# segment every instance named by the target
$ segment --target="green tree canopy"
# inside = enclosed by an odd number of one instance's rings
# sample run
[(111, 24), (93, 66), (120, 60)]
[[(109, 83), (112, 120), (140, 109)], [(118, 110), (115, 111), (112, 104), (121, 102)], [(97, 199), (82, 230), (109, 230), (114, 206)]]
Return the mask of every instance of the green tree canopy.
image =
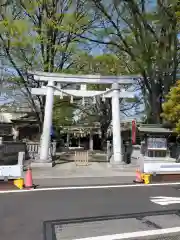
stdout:
[(69, 126), (73, 124), (74, 122), (74, 116), (76, 108), (76, 105), (72, 103), (70, 103), (70, 99), (66, 98), (62, 99), (60, 99), (57, 97), (55, 97), (54, 102), (53, 120), (53, 125), (58, 129), (63, 126)]
[[(90, 74), (113, 75), (126, 75), (129, 71), (127, 67), (126, 63), (123, 59), (118, 57), (114, 54), (107, 53), (105, 54), (94, 56), (86, 54), (83, 55), (79, 58), (77, 58), (73, 68), (71, 68), (72, 73)], [(78, 105), (79, 119), (80, 124), (84, 122), (91, 124), (95, 122), (101, 123), (100, 124), (102, 136), (102, 144), (106, 138), (106, 134), (107, 130), (111, 123), (112, 118), (111, 105), (111, 99), (104, 99), (97, 97), (95, 102), (93, 102), (93, 99), (90, 99), (84, 107), (81, 103)], [(125, 100), (121, 100), (121, 109), (122, 113), (128, 114), (128, 110), (133, 115), (132, 110), (141, 103), (141, 99), (140, 97), (130, 101)], [(101, 91), (112, 86), (107, 85), (103, 85), (87, 84), (88, 89), (99, 90)], [(132, 91), (136, 91), (134, 90), (138, 87), (134, 85)]]
[(45, 97), (32, 96), (30, 89), (34, 86), (40, 86), (39, 82), (34, 81), (26, 76), (27, 70), (37, 70), (53, 72), (62, 72), (73, 64), (75, 56), (80, 54), (84, 48), (84, 41), (78, 37), (92, 27), (94, 21), (94, 17), (81, 0), (74, 1), (68, 0), (39, 0), (35, 1), (27, 0), (12, 0), (5, 4), (1, 5), (0, 18), (0, 45), (2, 54), (6, 61), (8, 68), (13, 70), (9, 73), (11, 82), (13, 82), (22, 92), (24, 96), (24, 101), (27, 101), (32, 109), (35, 113), (40, 125), (40, 129), (42, 129), (44, 114)]
[[(15, 84), (15, 89), (19, 88), (35, 113), (40, 125), (42, 125), (44, 114), (45, 97), (32, 96), (30, 89), (34, 86), (38, 87), (41, 85), (32, 79), (26, 77), (27, 70), (42, 70), (42, 71), (108, 75), (135, 74), (139, 74), (143, 77), (137, 80), (137, 84), (141, 91), (149, 121), (154, 122), (161, 122), (162, 100), (176, 80), (176, 75), (179, 62), (179, 42), (177, 38), (179, 31), (179, 0), (155, 1), (153, 5), (148, 1), (143, 0), (131, 1), (116, 1), (78, 0), (74, 1), (70, 0), (39, 0), (35, 1), (27, 0), (15, 0), (9, 1), (3, 0), (0, 6), (0, 44), (2, 56), (6, 59), (7, 69), (11, 69), (10, 80)], [(94, 113), (104, 119), (111, 121), (111, 105), (108, 100), (103, 103), (101, 99), (97, 99), (98, 104), (94, 107), (90, 106), (90, 112)], [(130, 103), (125, 101), (122, 106), (132, 110), (134, 102)], [(103, 89), (109, 86), (102, 86), (88, 85), (89, 89)], [(104, 52), (99, 56), (94, 56), (98, 47)], [(93, 55), (89, 54), (93, 49)], [(107, 118), (103, 118), (106, 114)]]
[(176, 84), (170, 90), (168, 94), (165, 99), (165, 101), (163, 104), (163, 110), (162, 117), (167, 121), (171, 123), (175, 126), (175, 129), (178, 134), (180, 134), (180, 80), (178, 80)]
[(149, 121), (153, 123), (161, 122), (162, 102), (163, 96), (167, 94), (171, 86), (175, 83), (176, 79), (177, 68), (179, 63), (179, 54), (178, 56), (179, 43), (177, 37), (179, 26), (177, 10), (177, 5), (179, 1), (175, 0), (159, 1), (154, 1), (153, 5), (151, 1), (141, 0), (133, 1), (113, 1), (109, 2), (103, 1), (92, 0), (88, 2), (94, 10), (99, 16), (101, 20), (101, 24), (97, 25), (96, 30), (96, 34), (86, 35), (84, 38), (106, 47), (117, 56), (123, 56), (124, 60), (128, 63), (130, 72), (132, 70), (140, 74), (142, 78), (139, 82), (144, 98), (144, 102)]

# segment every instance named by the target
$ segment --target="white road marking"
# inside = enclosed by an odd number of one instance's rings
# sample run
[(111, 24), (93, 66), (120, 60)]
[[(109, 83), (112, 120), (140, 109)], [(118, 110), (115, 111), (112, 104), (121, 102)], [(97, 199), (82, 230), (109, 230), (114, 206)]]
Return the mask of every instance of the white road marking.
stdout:
[(180, 185), (180, 182), (175, 182), (173, 183), (157, 183), (151, 184), (145, 185), (147, 184), (137, 184), (119, 185), (97, 185), (81, 186), (77, 186), (59, 187), (55, 187), (41, 188), (26, 190), (27, 189), (19, 190), (5, 190), (1, 191), (0, 189), (0, 194), (15, 193), (35, 192), (46, 191), (51, 191), (68, 190), (74, 190), (91, 189), (103, 189), (120, 188), (128, 188), (143, 187), (160, 186), (167, 186)]
[(142, 231), (132, 232), (128, 233), (116, 234), (103, 236), (91, 237), (84, 238), (72, 239), (75, 240), (115, 240), (126, 239), (142, 237), (152, 236), (159, 235), (163, 235), (167, 234), (176, 233), (180, 232), (180, 227), (173, 227), (175, 228), (170, 228), (154, 230)]
[(172, 204), (175, 204), (180, 203), (180, 197), (171, 197), (159, 196), (155, 196), (157, 197), (152, 197), (151, 196), (150, 201), (156, 204), (158, 204), (164, 206)]

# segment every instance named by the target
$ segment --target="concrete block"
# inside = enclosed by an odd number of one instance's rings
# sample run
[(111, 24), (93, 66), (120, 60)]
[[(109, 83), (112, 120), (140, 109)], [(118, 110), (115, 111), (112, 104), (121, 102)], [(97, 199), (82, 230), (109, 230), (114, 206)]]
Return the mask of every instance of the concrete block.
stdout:
[(31, 162), (31, 168), (51, 168), (55, 166), (55, 162)]

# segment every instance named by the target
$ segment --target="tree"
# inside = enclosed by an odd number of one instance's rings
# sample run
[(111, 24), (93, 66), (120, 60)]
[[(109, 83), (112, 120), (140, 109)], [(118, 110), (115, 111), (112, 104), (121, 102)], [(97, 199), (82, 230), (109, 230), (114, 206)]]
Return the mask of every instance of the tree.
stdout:
[(73, 124), (74, 122), (74, 113), (76, 109), (76, 105), (70, 102), (69, 99), (66, 98), (62, 99), (62, 100), (57, 97), (55, 97), (54, 104), (53, 121), (53, 125), (58, 129), (63, 126), (69, 126)]
[(45, 97), (32, 96), (30, 89), (33, 87), (38, 87), (41, 85), (32, 79), (27, 77), (25, 73), (29, 70), (38, 70), (54, 72), (61, 72), (71, 67), (75, 55), (80, 53), (84, 48), (83, 40), (80, 41), (76, 34), (80, 35), (92, 27), (94, 20), (92, 15), (84, 5), (84, 1), (80, 0), (75, 1), (67, 0), (39, 0), (35, 1), (25, 0), (12, 0), (7, 10), (7, 4), (1, 6), (0, 19), (0, 42), (1, 48), (11, 70), (13, 71), (9, 75), (9, 82), (14, 84), (16, 89), (17, 88), (23, 93), (24, 101), (27, 101), (32, 109), (35, 113), (40, 126), (40, 130), (41, 132), (44, 115)]
[[(126, 67), (126, 63), (119, 58), (113, 54), (104, 54), (96, 56), (86, 54), (76, 59), (74, 66), (75, 69), (71, 68), (71, 71), (80, 73), (85, 74), (90, 74), (113, 75), (122, 75), (127, 74), (130, 70)], [(96, 101), (88, 100), (84, 107), (81, 103), (77, 106), (79, 110), (79, 122), (81, 123), (85, 122), (90, 124), (88, 125), (93, 125), (93, 123), (98, 122), (100, 125), (102, 137), (102, 147), (106, 137), (107, 130), (111, 123), (112, 118), (111, 105), (111, 99), (103, 99), (99, 97), (96, 97)], [(130, 101), (125, 100), (121, 100), (121, 109), (122, 115), (128, 113), (128, 110), (130, 115), (134, 115), (133, 114), (132, 110), (141, 103), (141, 98), (136, 98)], [(88, 84), (87, 86), (89, 90), (98, 90), (102, 91), (106, 89), (112, 87), (108, 85), (102, 85)], [(134, 92), (137, 86), (133, 86), (135, 87), (130, 90)]]
[(171, 86), (175, 83), (177, 70), (179, 62), (178, 50), (179, 44), (177, 39), (178, 25), (176, 10), (178, 1), (158, 1), (151, 5), (149, 1), (142, 0), (120, 1), (107, 2), (98, 0), (91, 0), (91, 6), (99, 17), (100, 18), (99, 25), (97, 25), (96, 34), (83, 35), (84, 38), (101, 45), (107, 46), (108, 50), (119, 56), (124, 56), (125, 61), (128, 62), (133, 69), (143, 77), (138, 81), (144, 98), (145, 109), (146, 107), (149, 122), (156, 123), (161, 122), (162, 102), (163, 96), (167, 94)]
[(165, 99), (165, 101), (163, 104), (163, 111), (162, 116), (164, 119), (165, 120), (173, 124), (175, 128), (175, 130), (179, 135), (180, 133), (180, 81), (177, 81), (177, 82), (170, 90), (168, 94)]
[(178, 23), (180, 22), (180, 0), (177, 0), (177, 4), (175, 10), (176, 15)]

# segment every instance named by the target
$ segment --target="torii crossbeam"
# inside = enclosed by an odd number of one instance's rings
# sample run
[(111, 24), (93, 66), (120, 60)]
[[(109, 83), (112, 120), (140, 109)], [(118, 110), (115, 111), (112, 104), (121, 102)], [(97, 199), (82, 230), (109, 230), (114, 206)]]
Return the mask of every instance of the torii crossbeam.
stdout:
[[(134, 96), (133, 92), (128, 92), (123, 89), (120, 89), (120, 85), (127, 85), (135, 83), (135, 80), (140, 76), (111, 76), (89, 75), (76, 75), (64, 74), (41, 72), (29, 72), (29, 74), (33, 76), (34, 80), (39, 81), (47, 85), (39, 88), (32, 88), (31, 93), (35, 95), (46, 95), (46, 99), (45, 108), (43, 129), (42, 136), (41, 135), (40, 157), (39, 161), (45, 163), (49, 161), (48, 158), (50, 143), (50, 135), (52, 123), (52, 119), (53, 103), (54, 95), (58, 95), (61, 97), (65, 96), (82, 97), (94, 97), (99, 96), (105, 98), (112, 98), (112, 114), (113, 136), (113, 157), (114, 155), (113, 164), (122, 164), (121, 139), (120, 112), (120, 107), (119, 98), (133, 98)], [(83, 86), (87, 84), (111, 84), (112, 88), (105, 91), (89, 91)], [(61, 89), (61, 83), (68, 83), (81, 84), (81, 90), (67, 90)]]

